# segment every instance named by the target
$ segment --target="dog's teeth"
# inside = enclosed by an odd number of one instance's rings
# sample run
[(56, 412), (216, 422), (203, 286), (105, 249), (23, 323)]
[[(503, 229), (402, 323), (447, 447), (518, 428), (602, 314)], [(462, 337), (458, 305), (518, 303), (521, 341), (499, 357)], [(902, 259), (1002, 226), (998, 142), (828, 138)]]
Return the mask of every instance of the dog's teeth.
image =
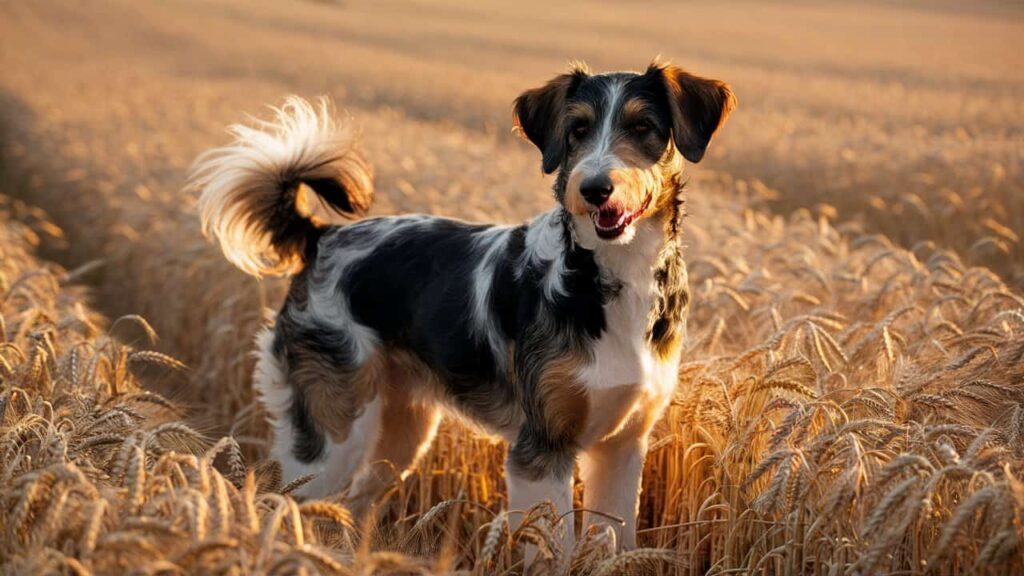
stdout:
[(602, 225), (601, 220), (602, 214), (599, 210), (598, 212), (591, 212), (590, 215), (594, 224), (596, 229), (603, 232), (614, 231), (623, 228), (626, 224), (632, 218), (633, 214), (629, 212), (620, 212), (615, 223), (611, 225)]

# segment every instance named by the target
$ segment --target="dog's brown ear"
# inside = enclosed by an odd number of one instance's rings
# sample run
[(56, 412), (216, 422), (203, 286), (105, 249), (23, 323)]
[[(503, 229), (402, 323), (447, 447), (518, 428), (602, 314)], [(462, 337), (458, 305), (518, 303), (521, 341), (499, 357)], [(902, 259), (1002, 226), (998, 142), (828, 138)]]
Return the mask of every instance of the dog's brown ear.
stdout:
[(660, 75), (667, 92), (673, 119), (673, 134), (676, 146), (687, 160), (696, 163), (701, 160), (712, 137), (723, 124), (728, 116), (736, 106), (737, 101), (728, 85), (718, 80), (702, 78), (691, 74), (675, 66), (654, 63), (649, 67), (647, 73)]
[(584, 67), (576, 66), (571, 72), (557, 76), (542, 87), (526, 91), (515, 100), (513, 107), (513, 118), (515, 130), (535, 145), (542, 153), (542, 168), (545, 174), (553, 173), (562, 161), (565, 151), (565, 136), (562, 122), (567, 100), (582, 80), (588, 76)]

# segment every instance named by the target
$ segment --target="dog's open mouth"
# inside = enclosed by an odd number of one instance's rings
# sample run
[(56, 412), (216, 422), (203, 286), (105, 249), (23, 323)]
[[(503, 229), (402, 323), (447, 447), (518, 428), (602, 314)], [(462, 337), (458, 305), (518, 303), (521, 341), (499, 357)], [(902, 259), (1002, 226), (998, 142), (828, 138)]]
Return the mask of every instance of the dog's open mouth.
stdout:
[(610, 201), (598, 208), (592, 210), (590, 214), (593, 221), (597, 235), (601, 238), (607, 240), (612, 240), (623, 234), (627, 227), (643, 214), (649, 206), (652, 197), (649, 193), (639, 208), (632, 211), (627, 209), (620, 203)]

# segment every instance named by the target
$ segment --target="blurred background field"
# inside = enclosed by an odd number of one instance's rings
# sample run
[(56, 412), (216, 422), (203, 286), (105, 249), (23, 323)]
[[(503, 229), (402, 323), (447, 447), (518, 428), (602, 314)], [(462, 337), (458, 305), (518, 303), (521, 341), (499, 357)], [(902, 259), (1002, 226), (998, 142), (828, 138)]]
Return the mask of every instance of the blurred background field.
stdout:
[[(280, 296), (282, 283), (244, 278), (199, 236), (194, 200), (180, 192), (188, 164), (200, 150), (225, 141), (224, 126), (280, 102), (285, 94), (331, 95), (359, 126), (378, 175), (375, 214), (421, 211), (473, 219), (519, 222), (551, 205), (535, 151), (511, 135), (511, 99), (582, 59), (597, 71), (643, 67), (655, 54), (732, 85), (741, 104), (702, 164), (692, 167), (688, 252), (695, 295), (690, 356), (675, 405), (650, 456), (640, 543), (673, 553), (647, 560), (683, 573), (756, 569), (766, 573), (1008, 570), (1024, 566), (1021, 527), (1024, 382), (1020, 373), (1024, 260), (1024, 8), (1014, 2), (532, 2), (518, 3), (187, 0), (157, 2), (44, 0), (0, 1), (0, 191), (21, 201), (10, 217), (20, 221), (44, 208), (49, 217), (31, 219), (33, 252), (76, 272), (65, 283), (88, 286), (94, 308), (110, 319), (138, 313), (161, 335), (157, 349), (189, 365), (187, 372), (136, 366), (145, 386), (170, 398), (204, 450), (229, 433), (252, 466), (263, 453), (266, 430), (249, 388), (251, 336)], [(430, 569), (516, 570), (507, 530), (488, 553), (484, 540), (501, 525), (501, 447), (448, 428), (428, 460), (381, 512), (399, 527), (366, 539), (377, 550), (400, 550)], [(3, 557), (85, 556), (67, 534), (37, 532), (22, 541), (7, 533)], [(41, 306), (29, 302), (6, 311), (4, 405), (29, 386), (10, 377), (37, 316), (17, 338), (11, 318)], [(310, 519), (316, 550), (350, 567), (359, 552), (336, 527), (326, 531)], [(154, 511), (115, 505), (102, 534), (136, 533)], [(576, 554), (579, 571), (616, 570), (616, 560), (599, 540)], [(3, 481), (21, 487), (41, 463), (8, 456)], [(145, 335), (135, 322), (120, 322), (119, 339), (144, 348)], [(21, 404), (0, 421), (4, 435), (28, 412)], [(261, 535), (225, 533), (242, 551)], [(188, 545), (214, 538), (192, 522)], [(268, 536), (299, 550), (293, 529)], [(116, 502), (123, 470), (105, 473)], [(7, 290), (34, 267), (25, 263), (7, 278)], [(38, 332), (58, 341), (73, 338), (39, 323)], [(103, 453), (97, 471), (129, 461)], [(143, 469), (164, 454), (143, 449)], [(263, 500), (271, 521), (281, 502)], [(251, 570), (251, 556), (226, 555)], [(14, 443), (7, 454), (27, 454), (24, 443)], [(291, 561), (325, 567), (300, 553)], [(445, 520), (451, 513), (462, 520), (453, 532)], [(206, 485), (201, 499), (219, 497)], [(126, 546), (112, 535), (114, 553)]]

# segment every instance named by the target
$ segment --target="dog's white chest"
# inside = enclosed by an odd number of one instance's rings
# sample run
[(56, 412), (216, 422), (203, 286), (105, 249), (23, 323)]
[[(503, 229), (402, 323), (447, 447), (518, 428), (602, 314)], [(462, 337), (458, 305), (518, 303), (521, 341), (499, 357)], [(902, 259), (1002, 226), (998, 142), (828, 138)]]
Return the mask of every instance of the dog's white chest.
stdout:
[(592, 350), (592, 360), (581, 369), (582, 380), (588, 391), (589, 415), (587, 429), (581, 439), (583, 445), (588, 445), (614, 435), (631, 421), (648, 421), (662, 410), (674, 389), (678, 364), (677, 353), (670, 359), (661, 359), (648, 344), (646, 334), (652, 295), (624, 288), (615, 300), (605, 307), (606, 329)]
[(584, 367), (582, 375), (585, 386), (594, 391), (628, 385), (640, 385), (646, 393), (661, 394), (674, 388), (678, 354), (671, 354), (668, 359), (659, 358), (648, 342), (647, 332), (651, 310), (659, 294), (653, 275), (653, 265), (664, 242), (663, 232), (659, 226), (648, 222), (638, 223), (635, 239), (628, 247), (610, 247), (595, 251), (597, 263), (605, 274), (620, 286), (616, 295), (604, 306), (605, 330), (592, 349), (591, 363)]
[(591, 362), (582, 369), (582, 379), (588, 389), (595, 391), (617, 388), (623, 386), (639, 386), (646, 394), (661, 395), (674, 389), (677, 359), (660, 359), (647, 341), (648, 318), (656, 295), (653, 286), (640, 287), (625, 285), (614, 300), (605, 307), (606, 330), (592, 348)]

